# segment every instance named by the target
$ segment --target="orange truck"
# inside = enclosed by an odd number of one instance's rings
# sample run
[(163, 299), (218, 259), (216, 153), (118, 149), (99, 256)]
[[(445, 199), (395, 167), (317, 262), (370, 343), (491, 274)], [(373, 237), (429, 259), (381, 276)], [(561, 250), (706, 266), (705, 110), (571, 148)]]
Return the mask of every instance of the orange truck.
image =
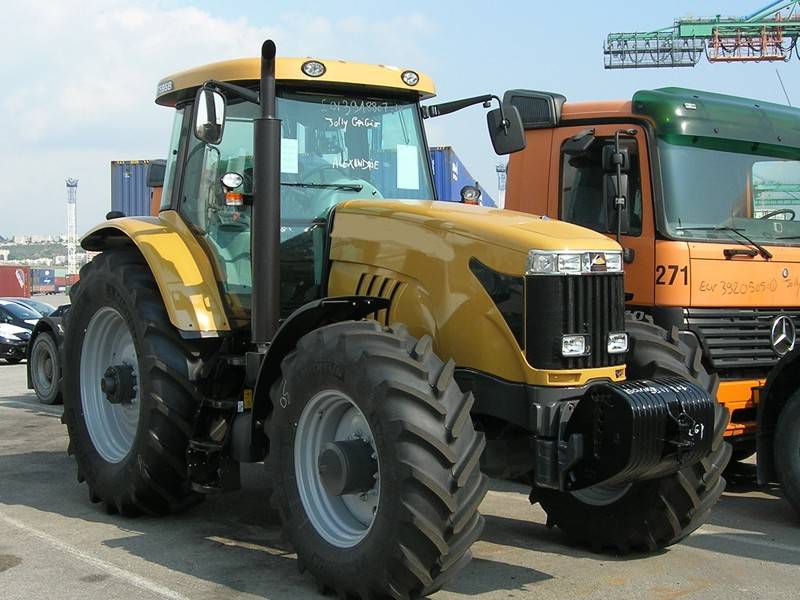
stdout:
[(800, 360), (793, 351), (800, 317), (800, 110), (780, 105), (688, 89), (668, 88), (636, 92), (631, 100), (575, 103), (556, 93), (513, 90), (504, 98), (519, 109), (526, 131), (527, 149), (510, 157), (505, 207), (576, 223), (618, 238), (625, 249), (625, 291), (629, 311), (677, 333), (682, 340), (700, 350), (704, 367), (719, 377), (718, 399), (732, 412), (727, 436), (739, 461), (758, 451), (759, 480), (794, 481), (794, 506), (800, 506)]

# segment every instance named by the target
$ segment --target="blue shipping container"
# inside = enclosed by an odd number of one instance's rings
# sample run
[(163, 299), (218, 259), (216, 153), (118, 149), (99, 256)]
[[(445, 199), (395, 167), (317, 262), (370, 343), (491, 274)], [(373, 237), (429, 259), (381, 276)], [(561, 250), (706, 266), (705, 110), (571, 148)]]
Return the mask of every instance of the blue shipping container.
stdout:
[[(440, 147), (431, 147), (430, 155), (435, 186), (439, 200), (460, 201), (460, 191), (465, 185), (475, 185), (475, 180), (458, 157), (452, 147), (444, 146)], [(479, 185), (481, 192), (481, 205), (493, 207), (497, 206), (496, 202), (491, 198), (483, 186)]]
[(30, 271), (32, 285), (49, 285), (54, 284), (56, 275), (54, 269), (40, 268), (32, 268)]
[(151, 190), (147, 185), (147, 175), (151, 160), (128, 160), (126, 161), (111, 161), (111, 210), (121, 212), (128, 216), (145, 216), (151, 214)]

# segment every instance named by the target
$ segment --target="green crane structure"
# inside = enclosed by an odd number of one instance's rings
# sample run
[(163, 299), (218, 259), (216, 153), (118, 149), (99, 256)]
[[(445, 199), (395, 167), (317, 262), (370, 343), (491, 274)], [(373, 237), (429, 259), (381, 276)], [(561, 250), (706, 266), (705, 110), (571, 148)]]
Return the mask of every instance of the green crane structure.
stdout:
[(794, 53), (800, 59), (800, 50), (797, 45), (800, 34), (800, 0), (778, 0), (744, 17), (683, 18), (676, 20), (673, 26), (649, 32), (610, 33), (604, 46), (605, 68), (610, 69), (674, 67), (694, 67), (704, 56), (711, 62), (732, 62), (789, 61)]

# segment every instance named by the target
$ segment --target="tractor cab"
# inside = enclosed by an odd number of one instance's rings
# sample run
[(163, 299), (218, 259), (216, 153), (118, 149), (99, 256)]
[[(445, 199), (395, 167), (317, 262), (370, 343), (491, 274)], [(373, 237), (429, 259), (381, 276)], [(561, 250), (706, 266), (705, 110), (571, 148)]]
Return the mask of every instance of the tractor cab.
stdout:
[[(281, 275), (280, 303), (282, 316), (321, 296), (327, 235), (335, 205), (353, 199), (436, 199), (419, 101), (434, 96), (434, 82), (415, 71), (353, 63), (278, 58), (276, 68), (276, 106), (281, 125), (280, 155)], [(260, 61), (256, 58), (217, 63), (168, 77), (159, 84), (158, 103), (176, 108), (162, 207), (178, 210), (207, 249), (234, 320), (247, 320), (251, 302), (251, 255), (254, 123), (261, 111), (258, 103), (228, 94), (218, 143), (212, 144), (199, 138), (192, 129), (193, 115), (198, 90), (208, 81), (235, 82), (245, 88), (258, 89)], [(178, 190), (174, 183), (180, 167), (182, 184)], [(205, 105), (201, 117), (209, 117)]]

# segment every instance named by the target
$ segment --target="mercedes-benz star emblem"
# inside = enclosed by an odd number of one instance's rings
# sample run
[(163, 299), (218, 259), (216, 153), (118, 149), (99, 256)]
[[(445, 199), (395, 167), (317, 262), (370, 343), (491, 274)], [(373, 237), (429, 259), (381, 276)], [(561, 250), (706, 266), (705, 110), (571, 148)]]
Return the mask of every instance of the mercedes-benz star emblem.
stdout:
[(770, 339), (772, 347), (776, 354), (782, 356), (788, 353), (794, 348), (796, 341), (796, 328), (794, 323), (791, 318), (785, 315), (780, 315), (773, 321), (771, 329)]

